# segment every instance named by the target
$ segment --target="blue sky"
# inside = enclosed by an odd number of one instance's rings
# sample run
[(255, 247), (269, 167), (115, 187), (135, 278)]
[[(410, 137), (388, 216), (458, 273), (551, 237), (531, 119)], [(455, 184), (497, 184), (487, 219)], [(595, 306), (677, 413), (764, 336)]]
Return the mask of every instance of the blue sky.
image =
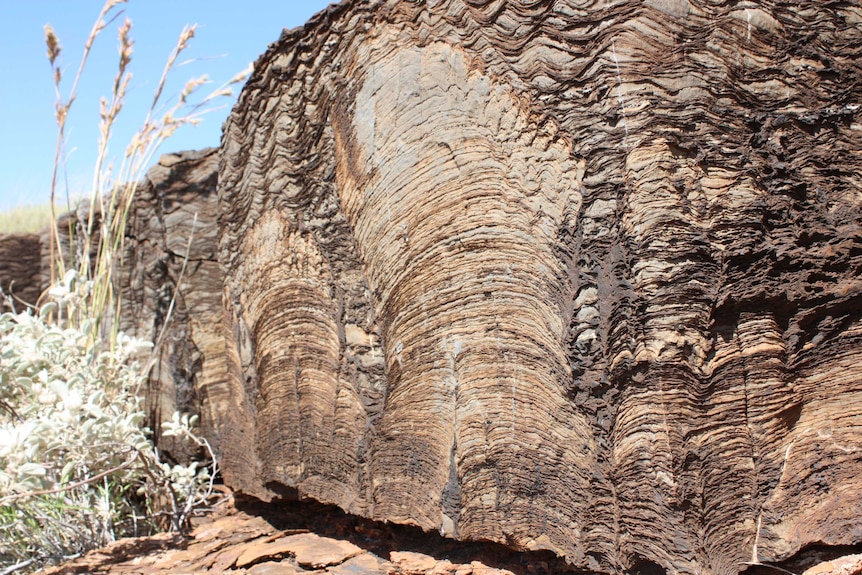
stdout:
[[(109, 96), (117, 64), (117, 29), (127, 15), (132, 21), (132, 37), (135, 43), (130, 69), (133, 75), (127, 105), (120, 115), (109, 156), (118, 160), (127, 143), (141, 125), (166, 60), (185, 24), (197, 24), (196, 36), (180, 61), (192, 60), (173, 71), (165, 96), (176, 96), (187, 79), (207, 74), (213, 83), (201, 89), (201, 95), (227, 81), (265, 51), (269, 43), (277, 40), (283, 28), (297, 27), (331, 3), (327, 0), (131, 0), (119, 7), (126, 12), (97, 38), (67, 124), (67, 173), (71, 193), (81, 195), (90, 186), (98, 139), (99, 98)], [(48, 201), (56, 135), (54, 112), (55, 94), (44, 41), (43, 25), (51, 23), (63, 47), (61, 58), (67, 92), (75, 75), (85, 40), (103, 4), (103, 0), (0, 0), (2, 11), (0, 22), (0, 210)], [(219, 145), (222, 124), (234, 102), (235, 98), (220, 101), (222, 108), (206, 115), (200, 126), (183, 128), (160, 149), (160, 153)]]

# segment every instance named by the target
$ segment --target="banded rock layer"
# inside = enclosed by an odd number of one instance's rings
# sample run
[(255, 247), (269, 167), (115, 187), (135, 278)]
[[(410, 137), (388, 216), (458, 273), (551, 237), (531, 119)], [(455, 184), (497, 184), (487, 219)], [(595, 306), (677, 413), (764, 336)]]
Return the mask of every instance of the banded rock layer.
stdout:
[(418, 525), (456, 538), (493, 540), (528, 549), (550, 549), (581, 568), (610, 572), (657, 567), (676, 573), (737, 573), (750, 561), (777, 562), (812, 544), (862, 543), (862, 446), (862, 182), (860, 178), (862, 63), (862, 2), (639, 1), (347, 0), (283, 36), (260, 60), (225, 128), (219, 177), (220, 259), (224, 273), (231, 399), (220, 436), (226, 482), (264, 500), (295, 492), (371, 518)]
[(135, 196), (128, 220), (121, 280), (121, 329), (157, 344), (157, 356), (146, 390), (146, 404), (159, 447), (177, 459), (186, 460), (190, 455), (173, 438), (160, 436), (161, 423), (177, 412), (200, 415), (202, 432), (217, 449), (219, 444), (217, 429), (221, 426), (221, 409), (225, 402), (227, 367), (222, 329), (222, 277), (216, 255), (218, 242), (216, 181), (219, 156), (216, 148), (162, 155), (157, 164), (148, 171)]
[(41, 259), (41, 237), (37, 234), (30, 234), (0, 233), (0, 290), (3, 294), (0, 298), (0, 313), (19, 311), (28, 304), (35, 303), (41, 294), (42, 285), (40, 265)]

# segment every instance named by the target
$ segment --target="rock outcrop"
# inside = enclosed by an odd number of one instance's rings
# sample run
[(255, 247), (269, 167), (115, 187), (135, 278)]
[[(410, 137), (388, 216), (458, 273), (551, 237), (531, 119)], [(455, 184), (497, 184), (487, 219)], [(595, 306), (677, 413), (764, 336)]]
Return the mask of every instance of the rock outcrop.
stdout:
[[(144, 181), (131, 213), (121, 280), (123, 329), (161, 342), (146, 396), (153, 425), (177, 410), (201, 414), (205, 432), (220, 452), (226, 483), (258, 499), (311, 498), (375, 520), (419, 526), (457, 539), (498, 542), (519, 549), (553, 552), (579, 570), (735, 574), (756, 563), (779, 563), (819, 546), (862, 545), (862, 278), (862, 121), (862, 2), (743, 3), (690, 0), (507, 2), (500, 0), (347, 0), (281, 37), (261, 58), (226, 126), (222, 149), (165, 156)], [(32, 303), (46, 286), (44, 236), (0, 236), (0, 287)], [(161, 447), (181, 460), (188, 455), (160, 437)]]
[[(0, 289), (5, 297), (0, 297), (0, 313), (4, 313), (12, 310), (21, 311), (28, 305), (37, 301), (41, 293), (42, 287), (42, 280), (40, 271), (41, 253), (41, 242), (39, 234), (12, 234), (0, 233)], [(7, 302), (7, 297), (11, 298), (11, 302)]]
[(157, 359), (150, 376), (146, 400), (151, 422), (162, 449), (182, 460), (189, 456), (167, 438), (160, 437), (160, 425), (176, 411), (201, 415), (202, 432), (218, 447), (218, 429), (221, 425), (219, 406), (225, 402), (227, 367), (222, 329), (222, 277), (216, 257), (217, 239), (217, 208), (216, 185), (218, 149), (210, 149), (163, 155), (156, 166), (150, 169), (136, 193), (129, 216), (122, 276), (121, 327), (128, 332), (157, 343)]
[[(308, 503), (297, 503), (265, 509), (251, 508), (239, 502), (240, 512), (229, 499), (222, 502), (207, 516), (193, 518), (194, 528), (187, 536), (168, 534), (124, 539), (53, 568), (44, 569), (45, 575), (69, 575), (77, 573), (172, 575), (177, 573), (251, 575), (554, 575), (577, 572), (558, 559), (544, 554), (519, 553), (501, 546), (484, 543), (462, 543), (396, 525), (384, 525), (341, 513), (329, 507)], [(802, 575), (859, 575), (862, 571), (862, 554), (843, 556), (834, 549), (806, 552), (792, 563), (782, 564), (781, 569)], [(774, 568), (763, 574), (776, 573)]]
[(280, 38), (259, 61), (225, 127), (219, 180), (220, 240), (218, 256), (224, 272), (230, 391), (220, 436), (226, 482), (262, 500), (297, 495), (339, 505), (349, 512), (471, 539), (553, 551), (580, 568), (607, 572), (738, 573), (750, 562), (779, 562), (814, 544), (862, 543), (862, 447), (862, 211), (860, 96), (862, 89), (862, 3), (854, 2), (741, 3), (694, 0), (507, 2), (496, 0), (347, 0)]
[(119, 573), (155, 575), (179, 573), (249, 575), (513, 575), (560, 573), (554, 569), (561, 561), (546, 557), (541, 561), (502, 547), (478, 544), (466, 545), (395, 526), (387, 526), (345, 515), (338, 510), (319, 505), (296, 504), (283, 507), (265, 520), (258, 508), (252, 512), (238, 511), (229, 499), (220, 503), (211, 515), (193, 518), (196, 527), (186, 536), (175, 534), (161, 534), (149, 537), (124, 539), (55, 568), (46, 569), (46, 575), (70, 575), (74, 573)]

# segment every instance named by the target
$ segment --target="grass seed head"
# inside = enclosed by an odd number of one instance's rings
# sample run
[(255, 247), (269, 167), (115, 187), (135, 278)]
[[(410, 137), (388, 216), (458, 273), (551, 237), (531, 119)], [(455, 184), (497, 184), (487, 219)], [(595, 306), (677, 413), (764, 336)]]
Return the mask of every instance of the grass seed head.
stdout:
[(49, 24), (45, 24), (44, 29), (45, 39), (47, 47), (47, 55), (52, 67), (54, 65), (61, 52), (62, 48), (52, 26)]

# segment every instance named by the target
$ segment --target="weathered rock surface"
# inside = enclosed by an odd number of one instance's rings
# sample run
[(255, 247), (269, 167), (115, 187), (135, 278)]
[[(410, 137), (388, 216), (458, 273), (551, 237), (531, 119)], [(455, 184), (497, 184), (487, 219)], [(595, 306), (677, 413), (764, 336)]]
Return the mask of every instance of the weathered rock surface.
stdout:
[(0, 298), (0, 313), (15, 310), (22, 311), (26, 305), (35, 303), (41, 294), (42, 286), (40, 269), (41, 255), (40, 257), (41, 244), (39, 234), (10, 234), (0, 233), (0, 290), (7, 296), (12, 296), (12, 306), (8, 304), (4, 298)]
[(457, 537), (553, 551), (581, 568), (611, 572), (737, 573), (753, 562), (779, 562), (811, 546), (862, 543), (862, 278), (862, 124), (862, 4), (858, 2), (739, 3), (698, 0), (507, 2), (496, 0), (356, 0), (331, 7), (304, 27), (287, 33), (262, 56), (225, 128), (219, 177), (220, 243), (218, 254), (225, 276), (230, 391), (220, 434), (226, 482), (263, 500), (298, 493), (374, 519), (411, 524)]
[[(502, 547), (493, 549), (457, 548), (466, 546), (436, 537), (437, 541), (416, 541), (430, 538), (421, 533), (406, 534), (392, 532), (400, 530), (345, 516), (337, 517), (317, 506), (298, 506), (282, 517), (268, 520), (236, 509), (229, 498), (218, 506), (214, 514), (195, 520), (197, 525), (187, 537), (169, 534), (122, 540), (58, 567), (46, 570), (46, 575), (81, 573), (129, 573), (154, 575), (165, 573), (229, 573), (239, 575), (291, 575), (315, 573), (321, 575), (507, 575), (547, 574), (555, 572), (549, 563), (525, 561), (525, 557)], [(303, 527), (317, 522), (309, 514), (326, 517), (326, 534), (320, 535)], [(515, 571), (507, 569), (502, 565), (511, 566)]]
[[(58, 567), (46, 569), (46, 575), (81, 573), (129, 573), (153, 575), (184, 573), (227, 573), (235, 575), (299, 575), (312, 573), (335, 575), (545, 575), (576, 572), (561, 561), (528, 553), (516, 553), (502, 546), (458, 542), (414, 529), (381, 524), (345, 515), (312, 503), (296, 503), (280, 509), (269, 508), (268, 519), (237, 510), (231, 498), (226, 498), (209, 515), (194, 518), (195, 527), (188, 536), (163, 534), (150, 537), (124, 539)], [(776, 566), (753, 567), (751, 574), (764, 575), (780, 572), (810, 575), (861, 575), (862, 555), (847, 555), (836, 549), (805, 551), (797, 561)], [(326, 566), (315, 568), (306, 563), (311, 549), (326, 554)]]
[(805, 570), (802, 575), (822, 575), (826, 574), (843, 575), (857, 575), (862, 574), (862, 554), (856, 554), (837, 558), (834, 560), (822, 562)]
[[(149, 170), (144, 181), (137, 191), (129, 217), (122, 277), (122, 328), (138, 336), (159, 342), (158, 355), (147, 390), (147, 404), (157, 436), (161, 422), (170, 418), (175, 411), (200, 414), (203, 433), (217, 446), (221, 404), (225, 403), (227, 366), (222, 328), (222, 277), (216, 257), (217, 241), (217, 207), (216, 186), (218, 149), (205, 150), (163, 155), (156, 166)], [(166, 438), (159, 438), (160, 446), (181, 459), (186, 456)]]
[[(859, 116), (862, 70), (862, 7), (859, 2), (734, 3), (693, 0), (506, 2), (495, 0), (351, 0), (324, 12), (303, 28), (286, 34), (263, 56), (226, 127), (217, 207), (214, 151), (166, 156), (148, 178), (132, 211), (123, 289), (123, 327), (163, 343), (147, 396), (154, 424), (177, 410), (201, 413), (206, 433), (222, 453), (227, 483), (261, 499), (308, 496), (366, 517), (434, 529), (452, 537), (557, 553), (579, 568), (606, 571), (737, 573), (752, 563), (780, 562), (812, 547), (862, 544), (862, 368), (862, 127)], [(33, 278), (45, 240), (0, 235), (0, 279), (25, 301), (34, 301), (46, 284)], [(244, 564), (260, 573), (303, 571), (272, 552), (285, 541), (249, 539), (266, 552)], [(227, 550), (201, 570), (235, 569), (246, 548)], [(405, 554), (389, 558), (403, 572), (422, 572), (426, 558)], [(363, 554), (326, 569), (361, 573), (355, 562), (383, 561)]]

